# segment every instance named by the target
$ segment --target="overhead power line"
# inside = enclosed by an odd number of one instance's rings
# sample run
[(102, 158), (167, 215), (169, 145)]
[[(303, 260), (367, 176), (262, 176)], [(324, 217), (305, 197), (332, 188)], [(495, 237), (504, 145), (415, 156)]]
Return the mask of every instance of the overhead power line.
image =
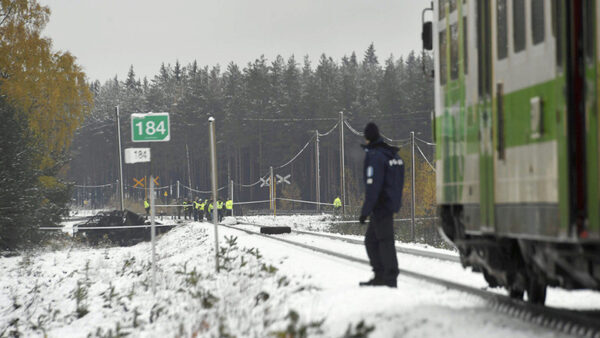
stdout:
[(292, 118), (244, 118), (241, 120), (248, 121), (255, 121), (276, 122), (295, 122), (314, 121), (335, 121), (339, 119), (335, 118), (308, 118), (304, 119)]

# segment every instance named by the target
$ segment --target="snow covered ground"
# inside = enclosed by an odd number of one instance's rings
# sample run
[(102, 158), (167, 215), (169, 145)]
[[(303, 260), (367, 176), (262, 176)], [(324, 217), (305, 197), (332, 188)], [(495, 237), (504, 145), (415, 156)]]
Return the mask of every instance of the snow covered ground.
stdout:
[[(133, 336), (222, 336), (229, 334), (240, 337), (261, 337), (277, 334), (308, 332), (308, 336), (342, 337), (346, 334), (366, 333), (372, 328), (371, 337), (435, 337), (439, 336), (456, 337), (483, 335), (487, 337), (553, 337), (561, 335), (491, 311), (481, 299), (400, 275), (397, 289), (382, 287), (358, 288), (358, 281), (370, 278), (369, 267), (219, 226), (222, 272), (215, 274), (213, 225), (207, 223), (191, 222), (159, 237), (157, 241), (158, 264), (157, 293), (151, 292), (150, 243), (121, 248), (70, 248), (55, 252), (38, 252), (10, 258), (0, 258), (0, 336), (9, 336), (17, 332), (25, 336), (76, 337), (116, 335), (125, 332)], [(422, 266), (437, 274), (458, 269), (455, 264), (407, 255), (398, 257), (402, 268)], [(313, 243), (333, 250), (364, 257), (364, 248), (358, 245), (316, 238)], [(314, 241), (298, 235), (285, 235), (300, 241)]]
[[(236, 217), (238, 222), (245, 222), (269, 226), (285, 225), (290, 226), (293, 230), (297, 230), (319, 232), (326, 232), (331, 226), (332, 216), (328, 214), (324, 214), (320, 215), (289, 215), (275, 217), (271, 216), (250, 216)], [(436, 248), (426, 244), (418, 243), (403, 243), (399, 241), (396, 241), (396, 245), (401, 247), (417, 249), (421, 249), (453, 255), (458, 255), (457, 251), (441, 249)], [(348, 238), (362, 240), (364, 236), (347, 235), (343, 236)], [(232, 221), (230, 217), (228, 221)]]

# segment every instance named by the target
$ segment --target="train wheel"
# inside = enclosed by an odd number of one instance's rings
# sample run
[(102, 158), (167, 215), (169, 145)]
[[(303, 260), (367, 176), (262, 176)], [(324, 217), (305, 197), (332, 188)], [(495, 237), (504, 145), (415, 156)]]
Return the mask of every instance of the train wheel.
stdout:
[(545, 282), (535, 278), (530, 278), (527, 288), (527, 297), (529, 302), (535, 304), (543, 305), (545, 303), (547, 286)]

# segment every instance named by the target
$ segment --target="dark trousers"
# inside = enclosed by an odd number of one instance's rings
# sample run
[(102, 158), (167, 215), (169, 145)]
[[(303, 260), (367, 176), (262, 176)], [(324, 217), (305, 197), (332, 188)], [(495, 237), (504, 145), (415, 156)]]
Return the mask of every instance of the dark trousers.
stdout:
[(395, 284), (397, 276), (399, 272), (394, 240), (393, 217), (393, 213), (384, 212), (374, 213), (370, 217), (370, 221), (365, 236), (365, 244), (367, 253), (376, 278), (389, 285), (391, 283)]

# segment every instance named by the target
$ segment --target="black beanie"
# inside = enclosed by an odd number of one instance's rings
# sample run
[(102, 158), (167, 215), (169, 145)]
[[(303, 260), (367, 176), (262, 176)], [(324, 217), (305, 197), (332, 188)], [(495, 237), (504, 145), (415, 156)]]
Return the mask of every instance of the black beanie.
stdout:
[(373, 142), (380, 138), (379, 130), (377, 126), (372, 122), (369, 122), (366, 126), (364, 130), (364, 137), (371, 142)]

